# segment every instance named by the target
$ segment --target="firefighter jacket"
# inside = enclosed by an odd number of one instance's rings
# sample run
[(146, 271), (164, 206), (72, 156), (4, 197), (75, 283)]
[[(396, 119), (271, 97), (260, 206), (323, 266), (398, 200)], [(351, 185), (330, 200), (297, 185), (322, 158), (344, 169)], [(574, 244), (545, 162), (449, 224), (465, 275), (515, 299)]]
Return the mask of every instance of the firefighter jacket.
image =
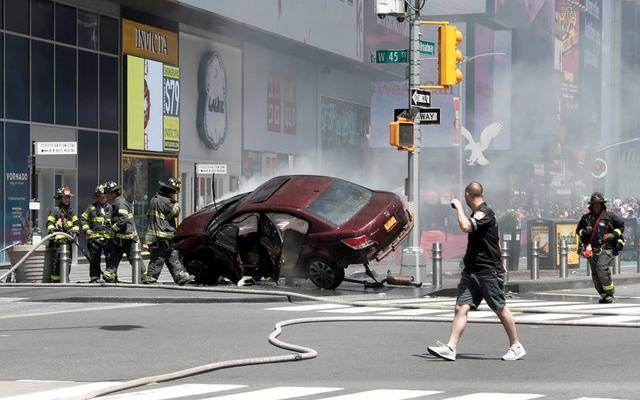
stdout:
[(81, 229), (86, 233), (89, 229), (92, 233), (86, 236), (88, 240), (105, 239), (110, 239), (112, 236), (111, 227), (112, 205), (108, 203), (102, 204), (96, 202), (87, 207), (87, 208), (81, 215)]
[[(47, 233), (63, 232), (73, 236), (79, 233), (80, 229), (79, 220), (77, 216), (73, 212), (70, 206), (65, 207), (59, 205), (50, 211), (47, 220)], [(69, 238), (63, 235), (55, 235), (52, 239), (55, 243), (72, 242)]]
[(173, 238), (176, 231), (176, 220), (180, 211), (180, 207), (178, 203), (173, 201), (169, 198), (157, 193), (151, 200), (149, 204), (149, 209), (147, 213), (147, 230), (145, 234), (145, 243), (150, 244), (163, 240), (169, 240)]
[(130, 204), (123, 195), (120, 195), (114, 200), (111, 219), (111, 225), (113, 232), (113, 237), (116, 239), (132, 239), (137, 241), (138, 237), (135, 224), (132, 206)]
[[(594, 250), (605, 248), (606, 249), (612, 249), (616, 251), (620, 251), (624, 245), (624, 240), (623, 236), (624, 228), (624, 222), (621, 217), (610, 211), (604, 210), (600, 216), (593, 215), (591, 212), (583, 215), (577, 226), (576, 233), (580, 238), (581, 246), (586, 247), (589, 243)], [(613, 233), (614, 239), (605, 242), (604, 236), (609, 233)]]

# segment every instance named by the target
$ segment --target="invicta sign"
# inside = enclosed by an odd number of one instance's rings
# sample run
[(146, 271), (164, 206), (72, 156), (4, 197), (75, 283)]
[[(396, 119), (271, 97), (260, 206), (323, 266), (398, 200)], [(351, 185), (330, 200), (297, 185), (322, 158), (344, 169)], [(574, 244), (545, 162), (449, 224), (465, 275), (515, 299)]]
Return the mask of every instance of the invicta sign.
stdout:
[(157, 54), (168, 55), (168, 51), (167, 40), (166, 36), (162, 33), (157, 32), (153, 32), (138, 28), (136, 28), (135, 31), (136, 43), (136, 47), (147, 51), (152, 52)]
[(154, 60), (162, 62), (166, 64), (174, 65), (178, 65), (178, 33), (169, 31), (134, 21), (123, 19), (122, 22), (123, 54), (134, 55), (146, 59)]

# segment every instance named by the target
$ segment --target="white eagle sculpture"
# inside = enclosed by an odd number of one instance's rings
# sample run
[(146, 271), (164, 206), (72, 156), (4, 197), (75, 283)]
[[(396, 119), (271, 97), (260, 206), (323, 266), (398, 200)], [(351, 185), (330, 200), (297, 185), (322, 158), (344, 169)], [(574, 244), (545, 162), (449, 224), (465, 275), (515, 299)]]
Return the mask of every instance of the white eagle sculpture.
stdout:
[(461, 127), (462, 136), (466, 138), (468, 143), (463, 149), (471, 151), (470, 157), (466, 160), (468, 165), (472, 166), (476, 164), (483, 166), (487, 165), (491, 162), (484, 156), (483, 152), (487, 150), (494, 138), (498, 136), (502, 132), (503, 126), (503, 122), (494, 122), (483, 129), (480, 135), (480, 139), (479, 143), (474, 140), (472, 135), (465, 127)]

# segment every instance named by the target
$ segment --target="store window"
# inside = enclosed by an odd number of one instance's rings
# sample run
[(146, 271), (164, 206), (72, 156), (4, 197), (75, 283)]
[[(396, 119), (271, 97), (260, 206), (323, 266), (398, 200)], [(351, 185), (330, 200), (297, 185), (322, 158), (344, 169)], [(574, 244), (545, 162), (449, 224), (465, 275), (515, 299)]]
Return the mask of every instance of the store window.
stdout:
[(143, 235), (146, 228), (146, 215), (148, 208), (148, 204), (151, 198), (158, 190), (158, 181), (177, 175), (178, 165), (176, 158), (168, 158), (148, 156), (130, 155), (123, 155), (122, 162), (122, 186), (124, 196), (132, 203), (136, 225), (139, 234)]
[(90, 49), (97, 50), (98, 46), (98, 16), (95, 14), (80, 10), (78, 10), (77, 16), (78, 32), (77, 30), (78, 40), (78, 46)]
[(32, 121), (47, 123), (53, 123), (54, 97), (54, 81), (53, 83), (54, 68), (53, 63), (54, 57), (52, 44), (36, 40), (32, 40), (31, 47), (32, 66), (31, 73), (31, 102), (32, 109), (31, 116)]
[(118, 22), (116, 19), (104, 16), (100, 16), (100, 51), (113, 54), (118, 54), (118, 36), (119, 38)]
[(23, 0), (5, 0), (6, 25), (6, 29), (12, 31), (25, 34), (29, 34), (29, 1)]
[(100, 129), (118, 131), (118, 59), (113, 57), (100, 55)]
[(46, 0), (31, 0), (31, 35), (47, 39), (53, 40), (54, 36), (53, 11), (53, 2)]
[[(0, 50), (0, 117), (4, 117), (4, 95), (2, 95), (4, 92), (4, 52)], [(4, 49), (4, 35), (0, 33), (0, 49)], [(0, 11), (2, 8), (0, 6)], [(0, 15), (1, 17), (1, 12)]]
[(73, 45), (76, 45), (76, 9), (56, 2), (55, 7), (55, 31), (56, 33), (55, 38), (57, 41)]
[(94, 53), (79, 50), (78, 55), (78, 125), (83, 127), (98, 128), (98, 55)]
[(120, 150), (117, 133), (113, 133), (101, 132), (99, 139), (99, 146), (100, 154), (99, 152), (100, 164), (100, 183), (108, 180), (119, 181), (119, 168)]
[(76, 50), (65, 46), (58, 46), (56, 48), (55, 74), (56, 78), (56, 93), (55, 97), (56, 101), (56, 123), (66, 125), (76, 125)]
[(5, 35), (6, 68), (6, 94), (11, 97), (11, 101), (6, 103), (6, 117), (11, 119), (24, 120), (28, 120), (29, 116), (29, 79), (29, 40), (25, 38), (11, 35)]
[(78, 188), (77, 192), (79, 211), (84, 209), (88, 204), (93, 203), (95, 187), (99, 184), (98, 173), (98, 150), (99, 140), (97, 132), (86, 131), (78, 130), (78, 147), (82, 149), (77, 155), (78, 170), (82, 172), (78, 176)]

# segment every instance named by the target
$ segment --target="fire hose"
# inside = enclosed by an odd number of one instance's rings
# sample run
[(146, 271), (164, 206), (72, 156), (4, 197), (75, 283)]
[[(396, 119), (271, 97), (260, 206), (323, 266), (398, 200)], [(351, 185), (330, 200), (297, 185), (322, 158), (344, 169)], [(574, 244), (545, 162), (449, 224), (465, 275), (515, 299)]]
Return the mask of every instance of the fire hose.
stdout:
[(40, 242), (35, 245), (33, 249), (26, 254), (14, 265), (6, 272), (0, 277), (0, 281), (4, 280), (8, 276), (12, 273), (24, 263), (29, 256), (38, 249), (41, 245), (45, 243), (52, 237), (58, 235), (63, 235), (73, 240), (73, 236), (63, 232), (54, 232), (49, 234), (43, 238)]

